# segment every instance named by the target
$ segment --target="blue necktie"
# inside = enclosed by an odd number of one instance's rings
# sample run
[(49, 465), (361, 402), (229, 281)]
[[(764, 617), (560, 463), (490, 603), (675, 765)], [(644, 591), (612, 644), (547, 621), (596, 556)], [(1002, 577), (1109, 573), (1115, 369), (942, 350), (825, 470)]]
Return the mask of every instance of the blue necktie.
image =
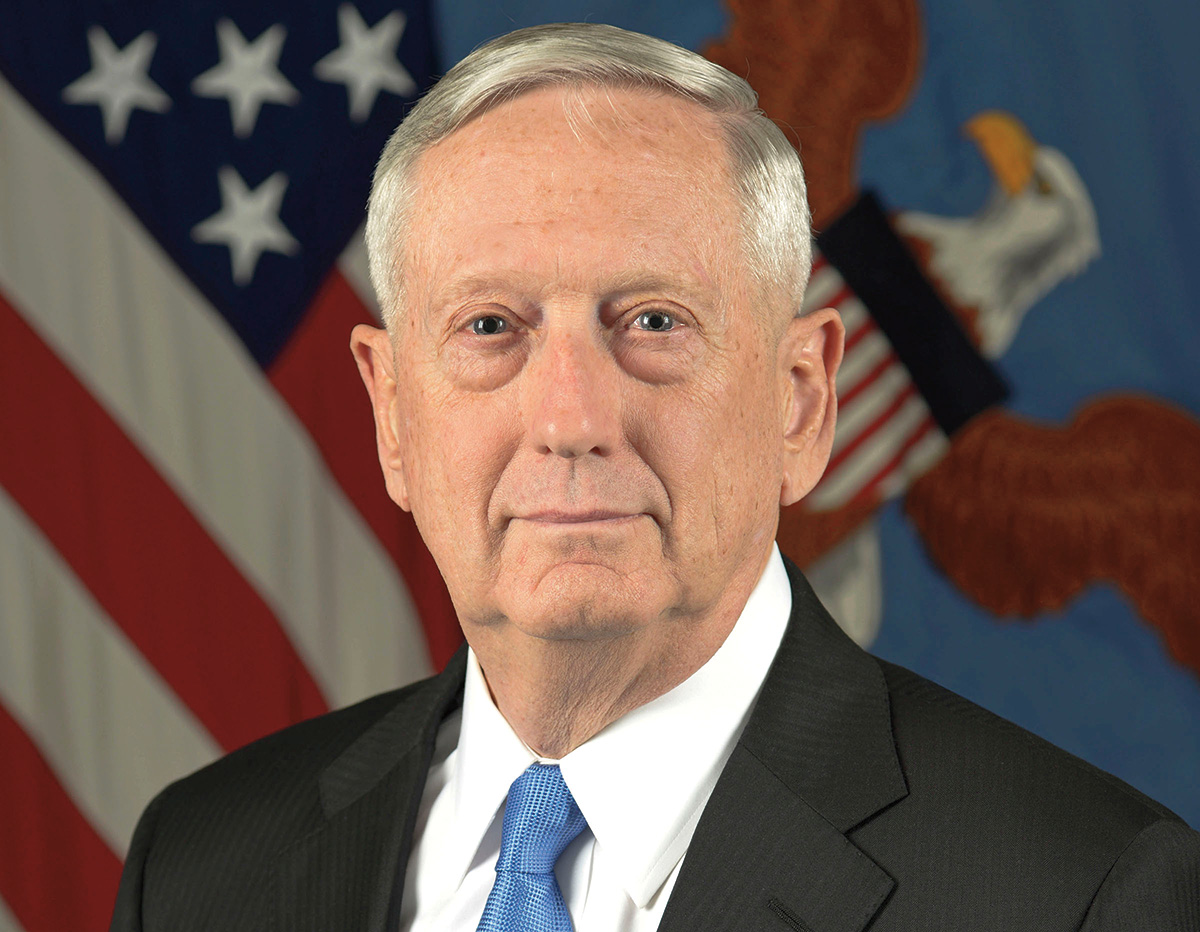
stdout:
[(553, 870), (558, 857), (586, 826), (586, 822), (563, 779), (558, 766), (534, 763), (511, 784), (504, 812), (501, 849), (496, 867), (496, 878), (476, 932), (572, 932), (572, 923)]

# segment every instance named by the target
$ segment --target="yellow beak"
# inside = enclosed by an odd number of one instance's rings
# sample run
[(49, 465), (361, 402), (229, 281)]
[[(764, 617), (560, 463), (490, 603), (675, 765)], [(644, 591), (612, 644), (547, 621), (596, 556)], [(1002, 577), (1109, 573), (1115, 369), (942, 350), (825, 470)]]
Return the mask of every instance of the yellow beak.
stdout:
[(1015, 196), (1028, 186), (1033, 177), (1034, 169), (1034, 155), (1037, 144), (1024, 125), (1015, 117), (1005, 111), (989, 110), (977, 114), (965, 124), (964, 131), (976, 143), (997, 180), (1009, 196)]

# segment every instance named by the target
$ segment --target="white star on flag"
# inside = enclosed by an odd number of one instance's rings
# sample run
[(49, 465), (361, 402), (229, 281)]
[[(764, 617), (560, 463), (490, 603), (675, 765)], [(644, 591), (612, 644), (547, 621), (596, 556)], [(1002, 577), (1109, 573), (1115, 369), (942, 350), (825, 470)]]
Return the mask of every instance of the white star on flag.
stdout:
[(106, 141), (113, 146), (123, 140), (132, 110), (139, 109), (161, 113), (171, 107), (171, 98), (147, 74), (158, 40), (153, 32), (145, 31), (122, 49), (118, 49), (104, 28), (92, 25), (87, 34), (92, 69), (63, 89), (63, 100), (73, 104), (96, 104), (101, 108)]
[(357, 122), (363, 122), (370, 113), (380, 90), (386, 90), (409, 98), (418, 91), (415, 82), (396, 57), (396, 50), (406, 25), (406, 18), (400, 10), (392, 12), (369, 28), (354, 5), (345, 3), (338, 9), (339, 47), (319, 60), (314, 67), (315, 75), (323, 81), (345, 83), (348, 92), (350, 117)]
[(197, 242), (223, 244), (230, 248), (233, 280), (242, 287), (251, 281), (259, 258), (264, 250), (292, 256), (301, 246), (279, 219), (278, 213), (289, 181), (283, 172), (276, 172), (251, 191), (233, 166), (223, 166), (217, 175), (223, 207), (217, 213), (193, 227), (192, 236)]
[(256, 40), (248, 43), (232, 19), (222, 18), (216, 25), (220, 62), (194, 79), (192, 89), (196, 95), (207, 97), (226, 97), (229, 103), (234, 133), (239, 137), (247, 137), (252, 133), (262, 104), (266, 102), (294, 105), (301, 95), (278, 69), (278, 62), (286, 34), (286, 27), (276, 24), (263, 31)]

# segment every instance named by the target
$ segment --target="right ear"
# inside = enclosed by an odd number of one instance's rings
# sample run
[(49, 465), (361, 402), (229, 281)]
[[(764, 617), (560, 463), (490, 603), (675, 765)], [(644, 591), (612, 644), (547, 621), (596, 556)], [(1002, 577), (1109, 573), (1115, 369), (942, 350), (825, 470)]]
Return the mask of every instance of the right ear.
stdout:
[(403, 464), (402, 448), (398, 428), (398, 405), (394, 353), (388, 331), (360, 323), (353, 330), (350, 344), (362, 379), (372, 403), (375, 423), (378, 455), (389, 496), (405, 511), (411, 511)]

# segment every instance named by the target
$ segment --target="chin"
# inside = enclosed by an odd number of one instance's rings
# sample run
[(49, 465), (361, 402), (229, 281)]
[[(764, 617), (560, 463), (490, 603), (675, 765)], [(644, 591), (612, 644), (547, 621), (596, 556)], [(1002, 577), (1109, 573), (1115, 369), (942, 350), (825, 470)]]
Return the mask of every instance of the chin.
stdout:
[(502, 601), (504, 613), (513, 625), (530, 636), (554, 640), (593, 640), (625, 636), (644, 628), (661, 618), (669, 603), (663, 586), (646, 586), (646, 580), (595, 563), (560, 563), (538, 577), (518, 582)]

